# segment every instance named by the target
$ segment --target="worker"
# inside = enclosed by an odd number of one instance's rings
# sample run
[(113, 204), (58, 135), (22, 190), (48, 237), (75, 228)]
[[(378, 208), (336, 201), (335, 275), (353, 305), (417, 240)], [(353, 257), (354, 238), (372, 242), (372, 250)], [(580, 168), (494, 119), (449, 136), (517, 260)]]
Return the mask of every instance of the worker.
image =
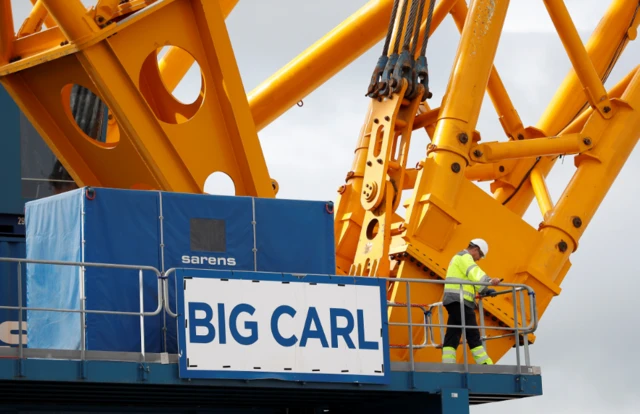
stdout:
[[(499, 278), (490, 278), (476, 263), (488, 253), (489, 247), (486, 241), (482, 239), (473, 239), (466, 248), (455, 255), (448, 266), (444, 291), (443, 304), (449, 316), (447, 325), (462, 325), (462, 321), (460, 301), (460, 285), (452, 282), (469, 281), (473, 282), (490, 283), (493, 287), (501, 282)], [(481, 285), (463, 284), (462, 287), (467, 343), (477, 364), (493, 365), (493, 363), (483, 346), (479, 331), (477, 327), (475, 309), (476, 305), (475, 301), (476, 291), (483, 295), (495, 295), (496, 291), (486, 286)], [(461, 328), (448, 327), (446, 333), (443, 344), (442, 363), (456, 363), (456, 351), (459, 344), (462, 332)]]

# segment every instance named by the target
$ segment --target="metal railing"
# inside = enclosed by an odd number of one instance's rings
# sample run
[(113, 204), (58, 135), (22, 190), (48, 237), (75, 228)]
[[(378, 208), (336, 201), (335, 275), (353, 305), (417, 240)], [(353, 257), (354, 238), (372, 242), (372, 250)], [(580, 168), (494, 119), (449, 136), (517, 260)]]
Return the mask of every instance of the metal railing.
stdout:
[[(464, 308), (463, 291), (463, 285), (483, 286), (492, 287), (490, 283), (470, 282), (454, 282), (460, 285), (459, 291), (460, 295), (459, 299), (462, 323), (458, 325), (443, 323), (444, 313), (444, 306), (442, 302), (425, 305), (411, 302), (411, 284), (435, 284), (442, 285), (452, 283), (445, 280), (421, 279), (408, 279), (386, 278), (379, 277), (378, 279), (385, 280), (388, 286), (395, 283), (404, 284), (406, 291), (406, 303), (387, 301), (388, 307), (420, 309), (423, 311), (423, 323), (413, 323), (411, 312), (407, 312), (407, 322), (388, 322), (388, 326), (405, 327), (409, 328), (407, 345), (392, 343), (388, 344), (390, 349), (409, 349), (409, 354), (411, 371), (415, 371), (414, 351), (426, 348), (441, 348), (443, 343), (435, 342), (434, 327), (440, 327), (440, 337), (444, 340), (445, 328), (461, 328), (464, 366), (465, 372), (469, 371), (466, 330), (471, 327), (466, 324)], [(513, 303), (514, 327), (504, 326), (492, 326), (490, 329), (511, 331), (503, 335), (486, 336), (485, 314), (482, 300), (488, 297), (475, 296), (478, 300), (479, 316), (480, 323), (475, 328), (480, 330), (482, 344), (486, 347), (486, 341), (513, 336), (515, 341), (517, 366), (519, 372), (522, 365), (520, 355), (520, 336), (524, 336), (524, 352), (525, 366), (530, 367), (530, 358), (528, 336), (537, 329), (538, 321), (535, 294), (532, 288), (524, 284), (500, 283), (497, 288), (508, 288), (497, 292), (490, 297), (497, 297), (511, 293)], [(175, 305), (176, 313), (171, 310), (168, 298), (168, 289), (165, 288), (163, 301), (165, 305), (165, 311), (172, 317), (177, 317), (177, 296)], [(413, 344), (413, 332), (414, 328), (425, 328), (425, 334), (421, 344)], [(530, 322), (528, 326), (523, 326), (526, 318), (524, 294), (525, 290), (529, 299), (529, 308)], [(438, 309), (440, 323), (432, 323), (433, 309)], [(170, 268), (164, 274), (165, 284), (169, 275), (175, 273), (179, 268)], [(342, 277), (350, 279), (354, 276), (326, 275), (335, 279)], [(518, 303), (520, 304), (521, 318), (518, 315)], [(519, 325), (520, 318), (524, 323)]]
[[(142, 363), (146, 360), (145, 345), (145, 335), (144, 318), (158, 315), (162, 311), (165, 286), (162, 273), (154, 267), (150, 266), (124, 265), (101, 263), (60, 261), (8, 258), (0, 258), (0, 262), (17, 263), (17, 306), (11, 306), (1, 305), (0, 309), (18, 311), (18, 359), (24, 360), (23, 325), (23, 311), (65, 313), (80, 313), (80, 357), (81, 361), (86, 361), (86, 314), (118, 315), (136, 317), (140, 317), (140, 359)], [(79, 309), (68, 309), (24, 306), (23, 302), (22, 281), (22, 264), (51, 265), (56, 266), (79, 267), (80, 281), (78, 288)], [(91, 310), (86, 308), (86, 298), (84, 288), (84, 282), (86, 274), (86, 268), (102, 268), (118, 270), (134, 270), (138, 272), (139, 305), (141, 310), (137, 312), (112, 310)], [(155, 274), (157, 281), (158, 302), (155, 310), (151, 312), (144, 312), (144, 292), (143, 277), (145, 271)]]
[[(140, 317), (140, 362), (146, 362), (144, 318), (158, 315), (163, 309), (172, 318), (177, 318), (179, 312), (176, 302), (175, 313), (171, 308), (169, 301), (169, 292), (168, 279), (178, 268), (172, 268), (162, 272), (151, 266), (124, 265), (100, 263), (54, 261), (8, 258), (0, 258), (0, 262), (11, 262), (17, 264), (17, 280), (18, 306), (0, 306), (0, 309), (15, 310), (19, 314), (18, 327), (18, 359), (24, 359), (23, 333), (23, 311), (80, 313), (80, 360), (86, 361), (86, 314), (104, 314)], [(79, 301), (80, 309), (61, 309), (24, 306), (22, 302), (22, 264), (36, 264), (78, 267), (82, 281), (85, 277), (86, 268), (102, 268), (118, 270), (138, 270), (138, 283), (140, 307), (139, 312), (111, 310), (91, 310), (86, 308), (86, 300), (83, 283), (79, 283)], [(415, 372), (416, 364), (414, 358), (415, 352), (427, 348), (441, 348), (443, 344), (435, 339), (434, 328), (439, 328), (440, 338), (444, 340), (445, 328), (461, 328), (465, 372), (469, 371), (466, 330), (470, 328), (465, 319), (463, 292), (463, 285), (490, 286), (490, 283), (454, 282), (460, 285), (460, 307), (462, 323), (458, 325), (444, 323), (444, 304), (440, 302), (426, 305), (412, 302), (411, 295), (411, 286), (418, 284), (435, 284), (444, 285), (447, 280), (378, 278), (386, 281), (388, 287), (393, 284), (405, 285), (405, 302), (387, 301), (387, 307), (407, 309), (406, 322), (388, 322), (389, 327), (405, 327), (409, 331), (407, 344), (389, 344), (390, 349), (408, 349), (410, 370)], [(518, 371), (521, 367), (520, 348), (520, 337), (523, 341), (525, 366), (530, 366), (529, 344), (528, 336), (537, 329), (538, 321), (535, 294), (531, 287), (521, 284), (502, 283), (495, 288), (507, 288), (495, 293), (493, 297), (511, 294), (513, 305), (513, 327), (492, 325), (489, 329), (507, 331), (504, 335), (486, 336), (485, 313), (484, 298), (478, 298), (479, 324), (471, 328), (479, 330), (483, 346), (488, 341), (513, 336), (515, 343)], [(157, 306), (153, 312), (144, 312), (143, 275), (144, 271), (153, 273), (157, 279)], [(409, 309), (421, 309), (423, 316), (419, 322), (412, 321), (412, 313)], [(414, 333), (418, 329), (424, 329), (424, 335), (421, 343), (414, 344)], [(526, 319), (525, 291), (529, 300), (529, 308), (530, 324), (523, 326)], [(328, 275), (335, 279), (340, 277), (353, 278), (353, 276), (344, 276)], [(438, 314), (438, 324), (432, 321), (434, 314)]]
[[(411, 371), (415, 371), (414, 351), (426, 348), (442, 348), (442, 342), (436, 342), (433, 332), (434, 327), (440, 327), (440, 337), (444, 342), (445, 328), (457, 328), (461, 329), (463, 360), (465, 373), (469, 371), (469, 365), (467, 347), (467, 329), (479, 329), (482, 344), (486, 348), (486, 341), (510, 337), (514, 338), (516, 353), (516, 364), (519, 371), (521, 367), (520, 338), (523, 337), (524, 359), (524, 366), (530, 367), (530, 359), (528, 335), (533, 333), (537, 329), (538, 321), (535, 293), (531, 287), (523, 284), (501, 283), (496, 288), (507, 288), (489, 296), (481, 296), (476, 294), (479, 316), (479, 324), (472, 326), (467, 325), (465, 314), (465, 303), (463, 289), (465, 285), (494, 287), (487, 283), (458, 281), (454, 283), (443, 280), (437, 280), (381, 278), (392, 284), (404, 284), (406, 293), (405, 303), (388, 301), (388, 307), (419, 308), (423, 310), (424, 316), (424, 323), (416, 323), (412, 321), (412, 312), (407, 310), (407, 322), (388, 322), (389, 326), (408, 327), (408, 340), (406, 345), (392, 344), (390, 348), (403, 348), (409, 351), (409, 360)], [(458, 302), (460, 307), (461, 325), (448, 324), (441, 322), (444, 318), (443, 301), (430, 304), (416, 304), (411, 301), (411, 284), (459, 284), (459, 294)], [(491, 326), (492, 330), (510, 331), (502, 335), (486, 336), (485, 313), (483, 300), (490, 297), (496, 297), (511, 294), (513, 306), (513, 327), (505, 326)], [(413, 331), (417, 328), (423, 328), (425, 332), (424, 342), (420, 344), (415, 345)], [(525, 290), (529, 299), (529, 306), (530, 324), (523, 326), (526, 319), (525, 305)], [(438, 310), (440, 323), (433, 323), (431, 319), (433, 315), (433, 308)]]

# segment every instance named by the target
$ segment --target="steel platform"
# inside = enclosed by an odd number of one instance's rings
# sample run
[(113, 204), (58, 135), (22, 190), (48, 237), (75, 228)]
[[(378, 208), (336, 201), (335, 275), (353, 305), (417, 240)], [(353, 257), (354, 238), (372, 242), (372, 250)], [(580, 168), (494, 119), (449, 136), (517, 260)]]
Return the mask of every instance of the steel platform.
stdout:
[(409, 363), (391, 363), (392, 379), (390, 385), (307, 383), (297, 383), (274, 380), (185, 380), (178, 377), (178, 355), (147, 354), (143, 363), (140, 354), (86, 351), (84, 361), (79, 351), (24, 350), (22, 359), (18, 358), (17, 348), (0, 349), (0, 403), (3, 412), (18, 413), (27, 412), (122, 412), (137, 413), (156, 412), (187, 413), (229, 412), (274, 413), (372, 413), (381, 412), (468, 413), (471, 405), (542, 395), (541, 373), (539, 367), (522, 367), (498, 365), (488, 366), (469, 365), (467, 374), (463, 365), (416, 364), (413, 372)]

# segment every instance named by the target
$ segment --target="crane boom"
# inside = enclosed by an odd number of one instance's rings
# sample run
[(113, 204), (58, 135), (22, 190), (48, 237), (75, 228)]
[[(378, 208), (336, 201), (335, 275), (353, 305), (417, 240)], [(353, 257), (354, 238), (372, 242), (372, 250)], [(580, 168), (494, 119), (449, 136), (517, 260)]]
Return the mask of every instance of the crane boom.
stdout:
[[(493, 63), (510, 2), (501, 0), (413, 0), (372, 0), (249, 94), (244, 89), (224, 21), (239, 0), (142, 0), (126, 2), (103, 0), (87, 10), (79, 0), (33, 0), (33, 11), (18, 33), (14, 35), (10, 0), (0, 1), (0, 81), (79, 185), (201, 193), (212, 172), (223, 172), (233, 179), (236, 194), (275, 198), (279, 184), (269, 175), (257, 132), (384, 38), (384, 47), (365, 92), (369, 105), (357, 143), (352, 167), (338, 193), (335, 210), (336, 273), (367, 277), (393, 277), (387, 299), (394, 302), (435, 303), (442, 297), (442, 285), (421, 285), (422, 289), (408, 292), (403, 280), (445, 277), (449, 260), (475, 236), (488, 240), (492, 252), (481, 266), (489, 273), (510, 283), (526, 283), (536, 291), (539, 317), (559, 292), (581, 238), (640, 136), (640, 65), (607, 91), (604, 85), (627, 43), (636, 38), (640, 17), (639, 0), (613, 0), (589, 41), (583, 44), (563, 0), (543, 0), (573, 67), (536, 126), (524, 125)], [(426, 51), (430, 37), (449, 14), (461, 35), (447, 89), (439, 106), (431, 107)], [(531, 316), (514, 308), (514, 298), (504, 295), (484, 301), (486, 335), (499, 337), (487, 343), (487, 352), (495, 362), (515, 344), (513, 336), (504, 336), (495, 328), (529, 324)], [(544, 182), (559, 156), (575, 154), (575, 175), (555, 205)], [(485, 93), (489, 93), (507, 140), (486, 142), (476, 128)], [(171, 94), (194, 63), (200, 68), (202, 88), (192, 102), (181, 102)], [(393, 361), (439, 362), (440, 351), (433, 348), (415, 349), (412, 357), (404, 347), (390, 350)], [(406, 165), (413, 131), (424, 127), (431, 141), (417, 166)], [(521, 218), (535, 197), (544, 219), (537, 230)], [(410, 316), (404, 308), (389, 308), (388, 317), (393, 323), (419, 319), (419, 308)], [(390, 343), (406, 343), (407, 327), (395, 325), (389, 328)], [(86, 95), (93, 98), (91, 117), (101, 128), (83, 128), (89, 112)], [(476, 182), (491, 181), (491, 192), (484, 192)], [(402, 204), (402, 191), (412, 191), (411, 197)], [(425, 331), (413, 328), (416, 343)], [(404, 217), (397, 212), (401, 204), (406, 210)]]

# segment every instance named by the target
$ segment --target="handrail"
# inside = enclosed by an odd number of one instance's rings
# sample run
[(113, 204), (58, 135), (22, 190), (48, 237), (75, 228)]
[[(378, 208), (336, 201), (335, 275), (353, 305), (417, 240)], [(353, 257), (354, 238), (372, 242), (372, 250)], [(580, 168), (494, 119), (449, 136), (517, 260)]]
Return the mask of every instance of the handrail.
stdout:
[[(427, 333), (425, 333), (425, 343), (413, 345), (413, 329), (423, 327), (425, 330), (440, 327), (441, 337), (444, 337), (444, 328), (461, 328), (465, 371), (468, 372), (468, 356), (466, 350), (467, 345), (466, 332), (467, 327), (464, 314), (463, 285), (483, 286), (510, 289), (500, 290), (490, 296), (495, 297), (512, 293), (514, 306), (514, 327), (491, 326), (493, 330), (513, 331), (514, 332), (490, 337), (484, 337), (484, 309), (482, 305), (483, 299), (488, 298), (477, 296), (480, 314), (480, 322), (477, 328), (481, 331), (481, 339), (484, 345), (486, 341), (513, 335), (516, 346), (517, 366), (520, 370), (520, 334), (525, 338), (524, 346), (525, 352), (525, 365), (529, 367), (530, 359), (527, 336), (537, 330), (538, 324), (538, 317), (535, 293), (533, 289), (527, 285), (516, 283), (501, 283), (495, 287), (488, 282), (456, 281), (455, 284), (459, 284), (462, 325), (451, 325), (444, 323), (435, 324), (430, 322), (420, 323), (414, 323), (411, 319), (411, 312), (407, 312), (408, 322), (388, 322), (389, 326), (404, 326), (409, 328), (408, 343), (405, 347), (395, 344), (389, 345), (390, 348), (409, 348), (411, 370), (415, 371), (414, 351), (429, 347), (438, 347), (434, 344), (429, 346)], [(406, 307), (408, 303), (411, 308), (429, 308), (428, 312), (434, 307), (438, 307), (442, 316), (442, 301), (430, 305), (418, 304), (412, 304), (410, 294), (411, 284), (448, 284), (452, 282), (444, 280), (376, 277), (390, 283), (405, 283), (407, 295), (405, 303), (387, 301), (387, 306), (398, 307)], [(525, 316), (524, 291), (529, 297), (530, 324), (525, 327), (518, 327), (518, 315), (516, 293), (520, 295), (521, 313), (524, 324)], [(168, 298), (168, 276), (185, 267), (166, 269), (163, 278), (165, 285), (163, 302), (167, 313), (174, 318), (179, 315), (171, 310)], [(359, 278), (363, 276), (326, 275), (313, 274), (313, 276), (329, 276), (333, 279), (343, 278), (348, 279)], [(230, 272), (227, 270), (205, 269), (212, 272)], [(282, 272), (261, 272), (265, 273), (282, 274)], [(296, 275), (304, 278), (307, 274)]]
[[(513, 336), (516, 349), (516, 364), (519, 370), (521, 366), (520, 355), (520, 334), (524, 339), (525, 366), (530, 366), (528, 335), (534, 332), (538, 327), (537, 309), (534, 290), (528, 286), (523, 284), (502, 283), (498, 286), (508, 287), (512, 288), (498, 291), (488, 296), (477, 295), (479, 312), (479, 325), (473, 329), (479, 329), (483, 345), (489, 340)], [(462, 332), (462, 344), (465, 371), (468, 372), (468, 360), (466, 331), (468, 327), (465, 320), (463, 292), (463, 285), (486, 286), (491, 286), (491, 283), (485, 283), (466, 281), (456, 281), (455, 284), (459, 284), (461, 315), (462, 323), (458, 325), (439, 323), (412, 323), (411, 318), (411, 312), (408, 312), (408, 322), (389, 322), (389, 326), (404, 326), (409, 328), (408, 344), (402, 348), (409, 348), (410, 356), (411, 371), (415, 371), (415, 365), (413, 353), (418, 349), (426, 348), (422, 345), (413, 345), (413, 328), (420, 327), (426, 330), (440, 326), (441, 338), (444, 339), (443, 328), (460, 328)], [(514, 327), (508, 327), (494, 326), (490, 329), (497, 330), (513, 331), (514, 332), (490, 337), (485, 336), (484, 312), (483, 299), (490, 297), (495, 297), (511, 293), (514, 309)], [(422, 283), (443, 284), (452, 283), (445, 280), (429, 280), (380, 278), (395, 283), (406, 283), (407, 303), (388, 302), (388, 306), (418, 307), (431, 309), (436, 306), (443, 317), (442, 306), (442, 302), (425, 305), (412, 304), (410, 296), (410, 283)], [(525, 318), (524, 290), (528, 291), (531, 323), (526, 327), (519, 327), (517, 292), (520, 299), (520, 309), (523, 326)], [(434, 344), (432, 346), (437, 348), (438, 346)]]
[[(141, 320), (141, 357), (145, 362), (144, 329), (144, 318), (157, 315), (163, 310), (173, 318), (178, 318), (179, 308), (172, 312), (169, 297), (168, 277), (181, 268), (171, 268), (163, 272), (152, 266), (123, 265), (104, 263), (60, 261), (8, 258), (0, 258), (0, 262), (18, 263), (18, 306), (0, 306), (1, 309), (19, 310), (18, 332), (19, 340), (19, 359), (24, 359), (22, 336), (24, 311), (68, 312), (81, 314), (81, 360), (85, 360), (86, 347), (85, 340), (85, 325), (84, 318), (87, 313), (129, 316), (139, 316)], [(140, 312), (129, 312), (113, 310), (86, 310), (82, 292), (81, 295), (81, 309), (67, 309), (39, 308), (23, 306), (22, 299), (22, 263), (80, 267), (83, 275), (86, 267), (132, 270), (139, 271)], [(411, 284), (447, 284), (447, 280), (379, 278), (388, 283), (404, 283), (406, 288), (406, 302), (387, 301), (387, 306), (411, 309), (416, 308), (421, 309), (424, 316), (423, 321), (412, 322), (412, 312), (407, 311), (407, 322), (388, 322), (389, 326), (401, 326), (409, 328), (407, 345), (390, 344), (389, 348), (408, 348), (411, 371), (415, 371), (414, 352), (424, 348), (439, 348), (442, 344), (436, 344), (432, 328), (439, 327), (441, 338), (444, 338), (444, 328), (461, 328), (465, 372), (469, 370), (468, 363), (466, 330), (469, 326), (465, 322), (462, 285), (491, 286), (490, 283), (459, 281), (454, 282), (460, 286), (461, 325), (444, 324), (443, 302), (424, 304), (411, 303)], [(514, 307), (514, 327), (491, 326), (492, 330), (514, 331), (501, 335), (486, 337), (485, 333), (483, 297), (477, 295), (480, 321), (477, 327), (481, 332), (481, 338), (484, 344), (489, 340), (513, 336), (516, 345), (517, 365), (520, 370), (520, 336), (524, 336), (525, 366), (529, 366), (530, 362), (528, 336), (537, 329), (538, 319), (535, 293), (531, 287), (523, 284), (502, 283), (495, 287), (508, 289), (496, 291), (493, 297), (511, 293)], [(158, 304), (154, 312), (144, 312), (142, 276), (144, 270), (152, 272), (157, 276), (158, 294)], [(426, 329), (423, 343), (414, 344), (413, 333), (416, 328)], [(530, 323), (525, 327), (525, 290), (529, 298)], [(363, 278), (361, 276), (326, 275), (333, 279), (350, 278)], [(434, 323), (431, 319), (434, 309), (438, 311), (440, 323)], [(307, 275), (297, 275), (303, 280)], [(518, 299), (520, 299), (520, 311), (518, 312)], [(523, 319), (520, 327), (519, 313)], [(214, 272), (220, 272), (223, 270), (208, 270)], [(262, 272), (277, 274), (277, 272)], [(326, 276), (315, 274), (311, 276)]]
[[(35, 311), (69, 313), (80, 313), (80, 346), (81, 360), (85, 361), (86, 349), (86, 314), (103, 314), (129, 316), (140, 316), (140, 322), (141, 360), (145, 361), (144, 318), (157, 315), (161, 312), (163, 305), (163, 292), (162, 273), (154, 267), (143, 265), (124, 265), (105, 263), (81, 262), (12, 258), (0, 257), (0, 262), (17, 263), (17, 280), (18, 306), (0, 306), (0, 309), (14, 310), (18, 311), (18, 357), (21, 361), (24, 357), (23, 332), (23, 311)], [(85, 267), (127, 270), (137, 270), (139, 274), (139, 288), (140, 312), (93, 310), (86, 310), (86, 299), (82, 290), (81, 284), (79, 293), (80, 309), (43, 308), (23, 306), (22, 301), (22, 263), (27, 264), (57, 265), (62, 266), (79, 267), (84, 279)], [(143, 275), (144, 270), (156, 274), (158, 290), (158, 304), (154, 312), (144, 312)]]

